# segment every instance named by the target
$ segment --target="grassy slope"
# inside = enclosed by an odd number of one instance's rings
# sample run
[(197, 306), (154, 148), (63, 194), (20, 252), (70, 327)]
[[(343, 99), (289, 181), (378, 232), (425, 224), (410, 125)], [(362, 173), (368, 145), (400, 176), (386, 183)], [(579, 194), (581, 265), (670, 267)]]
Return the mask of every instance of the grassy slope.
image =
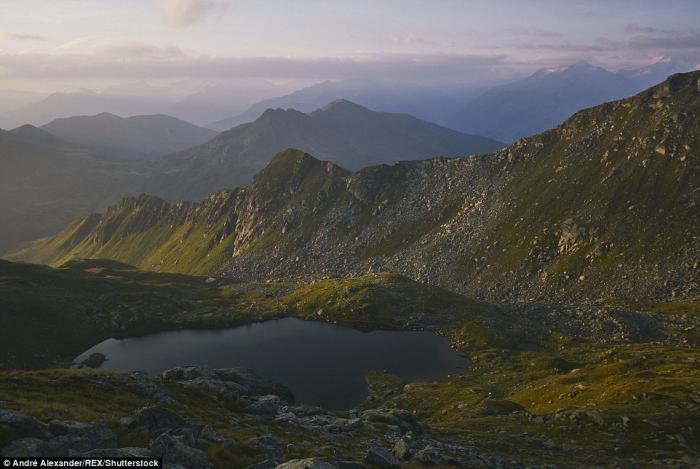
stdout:
[[(434, 287), (425, 286), (394, 274), (369, 275), (350, 279), (330, 279), (310, 285), (291, 280), (281, 282), (241, 284), (209, 281), (204, 277), (145, 272), (115, 261), (89, 260), (71, 262), (59, 268), (0, 261), (0, 362), (7, 367), (43, 365), (72, 357), (108, 337), (140, 334), (170, 328), (231, 326), (274, 317), (289, 316), (323, 320), (360, 328), (417, 328), (448, 323), (455, 317), (473, 318), (491, 311), (489, 307)], [(416, 315), (415, 323), (406, 326), (406, 318)]]

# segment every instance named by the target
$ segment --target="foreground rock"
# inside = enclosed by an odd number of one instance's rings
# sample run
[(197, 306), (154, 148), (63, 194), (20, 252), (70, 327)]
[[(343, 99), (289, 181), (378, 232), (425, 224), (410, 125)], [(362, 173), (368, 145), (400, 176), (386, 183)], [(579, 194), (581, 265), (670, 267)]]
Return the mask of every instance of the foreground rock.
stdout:
[(8, 457), (21, 457), (44, 456), (66, 457), (75, 456), (96, 449), (111, 449), (117, 447), (117, 437), (115, 433), (103, 424), (88, 422), (62, 421), (53, 421), (48, 424), (41, 423), (35, 418), (13, 411), (3, 411), (0, 415), (2, 425), (10, 428), (23, 437), (16, 439), (0, 450), (0, 455)]
[(154, 456), (162, 458), (164, 463), (179, 466), (190, 469), (207, 469), (212, 467), (205, 453), (200, 450), (191, 447), (185, 444), (182, 439), (171, 436), (172, 435), (164, 434), (154, 440), (149, 447)]
[(401, 467), (401, 462), (387, 449), (379, 447), (372, 447), (367, 452), (365, 459), (367, 463), (383, 468), (396, 468)]
[(251, 370), (240, 368), (213, 369), (205, 366), (181, 366), (162, 372), (162, 378), (167, 381), (175, 381), (187, 386), (200, 387), (213, 392), (228, 400), (237, 400), (242, 397), (272, 395), (277, 396), (282, 400), (290, 403), (294, 402), (294, 397), (290, 390), (284, 386), (261, 377)]
[(338, 469), (337, 466), (316, 458), (309, 458), (305, 459), (298, 459), (292, 460), (276, 466), (276, 469)]

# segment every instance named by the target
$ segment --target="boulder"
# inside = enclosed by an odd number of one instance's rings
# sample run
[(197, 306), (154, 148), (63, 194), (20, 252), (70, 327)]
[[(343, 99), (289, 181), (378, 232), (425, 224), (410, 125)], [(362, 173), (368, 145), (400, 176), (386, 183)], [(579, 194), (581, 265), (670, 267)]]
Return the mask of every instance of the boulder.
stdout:
[(338, 469), (337, 467), (329, 463), (317, 458), (309, 458), (305, 459), (294, 459), (276, 466), (276, 469)]
[(325, 430), (331, 433), (347, 433), (357, 429), (361, 428), (364, 424), (362, 420), (358, 418), (352, 418), (348, 419), (344, 418), (336, 418), (329, 423), (323, 426)]
[(288, 402), (294, 401), (291, 391), (283, 385), (264, 379), (251, 370), (243, 368), (230, 368), (214, 369), (203, 366), (184, 366), (167, 370), (161, 374), (163, 379), (177, 381), (187, 385), (205, 387), (226, 397), (235, 399), (239, 396), (256, 396), (273, 394)]
[(49, 431), (54, 436), (45, 442), (45, 454), (52, 456), (74, 456), (78, 454), (97, 449), (116, 448), (118, 441), (117, 435), (105, 425), (92, 422), (52, 421), (49, 425)]
[(360, 462), (354, 461), (338, 461), (337, 460), (336, 465), (339, 469), (367, 469), (366, 465)]
[(107, 359), (107, 357), (104, 353), (96, 352), (91, 354), (85, 359), (78, 364), (79, 368), (86, 368), (84, 367), (95, 369), (100, 367)]
[(149, 432), (160, 433), (190, 426), (188, 421), (179, 415), (161, 406), (151, 406), (140, 409), (136, 414), (133, 420), (129, 426), (131, 428), (141, 428)]
[(30, 437), (26, 438), (23, 438), (12, 441), (9, 445), (1, 449), (0, 450), (0, 456), (7, 457), (41, 457), (46, 455), (46, 442), (37, 438)]
[(283, 441), (276, 437), (272, 435), (262, 435), (264, 436), (254, 437), (247, 440), (247, 444), (267, 453), (272, 453), (279, 454), (284, 453), (287, 445)]
[(268, 415), (270, 416), (277, 415), (282, 405), (282, 401), (278, 395), (266, 395), (255, 399), (245, 407), (245, 412), (250, 414), (259, 415)]
[(444, 463), (443, 459), (441, 455), (437, 449), (431, 447), (427, 447), (420, 450), (414, 455), (414, 460), (422, 464), (427, 465), (440, 465)]
[(134, 372), (129, 375), (129, 382), (126, 384), (129, 391), (137, 395), (151, 399), (161, 405), (172, 405), (177, 403), (170, 395), (163, 383), (155, 380), (146, 374), (141, 372)]
[(397, 468), (401, 467), (400, 461), (387, 449), (380, 447), (373, 447), (368, 449), (365, 457), (365, 461), (370, 464), (383, 468)]
[(397, 440), (392, 449), (392, 453), (397, 459), (406, 461), (410, 459), (412, 454), (410, 447), (407, 442), (403, 439)]
[(200, 450), (191, 447), (187, 445), (179, 438), (167, 434), (163, 434), (151, 442), (150, 450), (154, 457), (159, 457), (163, 459), (164, 464), (179, 466), (189, 469), (208, 469), (212, 467), (205, 453)]
[(372, 409), (362, 412), (361, 416), (362, 420), (373, 423), (382, 423), (399, 427), (403, 433), (412, 432), (421, 432), (421, 427), (414, 417), (409, 411), (402, 409)]
[(274, 460), (268, 459), (265, 460), (251, 465), (250, 465), (243, 469), (273, 469), (279, 465), (279, 462)]
[(79, 457), (84, 458), (147, 458), (152, 457), (152, 453), (148, 448), (132, 447), (126, 447), (124, 448), (119, 448), (97, 449), (80, 454)]
[(32, 416), (29, 416), (13, 410), (0, 410), (0, 425), (9, 427), (18, 434), (28, 437), (45, 437), (49, 435), (48, 426)]

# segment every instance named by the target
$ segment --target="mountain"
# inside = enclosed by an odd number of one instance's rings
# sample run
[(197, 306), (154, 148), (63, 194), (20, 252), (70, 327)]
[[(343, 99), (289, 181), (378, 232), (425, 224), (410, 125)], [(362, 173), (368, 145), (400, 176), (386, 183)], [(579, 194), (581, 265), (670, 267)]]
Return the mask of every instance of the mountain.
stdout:
[(74, 116), (95, 115), (106, 111), (119, 115), (143, 115), (150, 114), (159, 109), (163, 109), (168, 100), (164, 98), (121, 95), (106, 93), (100, 93), (89, 90), (77, 90), (79, 91), (53, 93), (43, 99), (29, 103), (15, 110), (6, 113), (0, 119), (0, 126), (11, 127), (24, 123), (28, 123), (38, 126), (44, 125), (58, 118)]
[(297, 150), (282, 151), (244, 188), (218, 192), (202, 202), (171, 204), (151, 195), (125, 199), (102, 214), (76, 221), (56, 236), (31, 243), (16, 251), (10, 258), (54, 264), (78, 257), (110, 258), (161, 271), (200, 273), (218, 272), (235, 279), (264, 279), (304, 275), (311, 278), (357, 274), (372, 271), (394, 271), (420, 281), (499, 302), (575, 302), (590, 301), (641, 302), (700, 298), (700, 158), (700, 72), (670, 76), (666, 81), (631, 98), (580, 111), (560, 126), (490, 154), (462, 159), (441, 158), (375, 166), (352, 172)]
[(34, 143), (44, 145), (53, 145), (61, 147), (69, 146), (69, 143), (46, 131), (30, 124), (26, 124), (9, 131), (13, 136), (9, 138), (28, 143)]
[(199, 127), (176, 118), (165, 115), (149, 115), (124, 118), (105, 112), (92, 116), (79, 116), (55, 119), (41, 128), (62, 139), (83, 147), (96, 154), (102, 154), (115, 159), (134, 159), (151, 158), (185, 149), (206, 142), (218, 133), (209, 129)]
[(643, 69), (612, 72), (582, 61), (563, 68), (540, 70), (524, 80), (495, 87), (465, 105), (448, 120), (445, 125), (464, 132), (480, 134), (502, 141), (509, 142), (546, 130), (558, 124), (579, 110), (632, 95), (662, 80), (672, 73), (691, 70), (692, 66), (685, 63), (665, 61)]
[(254, 79), (229, 79), (224, 82), (205, 84), (183, 80), (166, 85), (152, 85), (144, 81), (126, 82), (97, 91), (85, 89), (65, 92), (58, 92), (47, 95), (10, 90), (0, 90), (0, 127), (8, 128), (27, 123), (39, 126), (50, 122), (55, 119), (73, 116), (94, 115), (104, 112), (124, 116), (162, 114), (170, 115), (189, 122), (204, 123), (242, 112), (258, 101), (289, 92), (300, 84), (274, 85), (264, 80)]
[(213, 129), (223, 131), (244, 123), (255, 121), (268, 109), (289, 108), (308, 113), (336, 100), (343, 99), (354, 102), (375, 111), (409, 114), (427, 121), (441, 123), (445, 118), (458, 110), (458, 104), (474, 96), (475, 91), (458, 87), (451, 88), (444, 86), (440, 88), (388, 80), (379, 80), (353, 79), (334, 82), (327, 81), (309, 86), (283, 96), (263, 100), (253, 105), (244, 112), (232, 117), (207, 124), (206, 126)]
[(462, 134), (415, 118), (408, 115), (375, 112), (345, 100), (338, 100), (309, 114), (290, 109), (269, 109), (253, 123), (244, 124), (222, 133), (207, 143), (156, 161), (152, 169), (154, 176), (148, 187), (148, 192), (172, 199), (194, 200), (204, 198), (214, 190), (248, 183), (254, 174), (263, 168), (275, 154), (289, 147), (301, 148), (317, 156), (351, 169), (358, 169), (364, 166), (442, 155), (458, 156), (491, 151), (502, 146), (499, 142), (478, 136)]
[(144, 192), (163, 196), (173, 201), (201, 199), (219, 189), (247, 183), (279, 151), (290, 146), (298, 146), (352, 168), (404, 159), (421, 158), (439, 154), (461, 155), (492, 150), (501, 145), (488, 139), (465, 135), (403, 115), (375, 113), (347, 102), (337, 102), (309, 115), (294, 111), (270, 110), (256, 122), (226, 132), (199, 146), (150, 161), (120, 161), (113, 158), (152, 154), (174, 144), (188, 146), (192, 139), (215, 133), (166, 116), (142, 116), (125, 119), (110, 114), (57, 120), (41, 129), (28, 124), (4, 134), (0, 141), (0, 181), (0, 220), (6, 228), (0, 232), (0, 253), (13, 248), (19, 243), (55, 233), (71, 220), (105, 208), (123, 197)]
[(70, 221), (93, 211), (103, 209), (131, 192), (134, 187), (138, 187), (142, 175), (132, 167), (95, 158), (87, 151), (60, 139), (42, 129), (29, 125), (25, 125), (11, 131), (0, 130), (0, 222), (0, 253), (28, 239), (50, 235), (61, 229)]

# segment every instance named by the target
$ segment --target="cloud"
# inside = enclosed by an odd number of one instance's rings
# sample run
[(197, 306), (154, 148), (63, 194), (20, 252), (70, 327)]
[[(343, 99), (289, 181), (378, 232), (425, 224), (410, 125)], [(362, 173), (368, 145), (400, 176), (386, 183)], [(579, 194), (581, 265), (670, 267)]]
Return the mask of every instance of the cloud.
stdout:
[(700, 49), (700, 29), (694, 29), (683, 32), (679, 31), (664, 34), (646, 35), (640, 35), (633, 38), (629, 41), (628, 46), (634, 49), (661, 49), (670, 50), (693, 49)]
[(660, 32), (657, 28), (642, 26), (636, 23), (632, 23), (625, 26), (625, 32), (630, 33), (651, 33)]
[(511, 28), (504, 30), (508, 33), (515, 35), (536, 37), (545, 38), (554, 38), (563, 37), (563, 34), (555, 31), (539, 28)]
[[(217, 57), (181, 55), (176, 48), (172, 51), (143, 44), (102, 47), (91, 54), (0, 54), (0, 77), (16, 78), (49, 77), (53, 79), (135, 79), (168, 78), (222, 79), (246, 77), (292, 79), (401, 78), (410, 77), (417, 80), (433, 81), (437, 79), (444, 80), (466, 81), (472, 77), (481, 78), (501, 73), (508, 68), (505, 55), (392, 54), (371, 54), (349, 57), (325, 57), (302, 59), (294, 59), (278, 57)], [(116, 54), (121, 60), (113, 60)]]
[(212, 0), (159, 0), (160, 11), (167, 23), (174, 27), (181, 28), (190, 26), (202, 20), (212, 13), (225, 9), (225, 4)]
[(179, 48), (174, 46), (160, 47), (143, 43), (127, 43), (125, 44), (108, 44), (100, 47), (95, 50), (95, 54), (122, 59), (133, 59), (154, 58), (171, 59), (184, 57), (184, 52)]
[(11, 40), (30, 41), (45, 41), (47, 38), (43, 36), (30, 34), (14, 33), (6, 32), (2, 35), (7, 39)]

